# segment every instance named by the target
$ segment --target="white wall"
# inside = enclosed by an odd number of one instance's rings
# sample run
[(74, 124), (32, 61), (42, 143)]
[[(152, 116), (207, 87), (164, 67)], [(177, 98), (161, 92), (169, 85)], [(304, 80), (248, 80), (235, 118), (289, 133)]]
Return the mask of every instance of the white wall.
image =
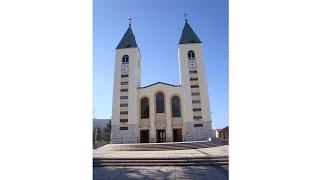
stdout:
[[(123, 139), (129, 142), (136, 142), (138, 137), (137, 136), (137, 132), (138, 130), (136, 126), (137, 122), (137, 118), (136, 120), (138, 110), (137, 101), (137, 87), (141, 84), (140, 73), (140, 69), (138, 65), (141, 58), (139, 48), (136, 47), (134, 48), (116, 49), (115, 64), (114, 76), (113, 99), (112, 122), (112, 139)], [(129, 56), (129, 77), (127, 78), (129, 82), (128, 88), (128, 92), (120, 92), (121, 86), (120, 84), (121, 80), (121, 70), (122, 58), (125, 54)], [(126, 108), (120, 107), (120, 101), (126, 101), (124, 100), (120, 100), (120, 95), (128, 95), (128, 107)], [(120, 123), (120, 116), (127, 117), (128, 121), (127, 123)], [(120, 115), (120, 114), (120, 109), (128, 110), (128, 116)], [(120, 126), (128, 127), (130, 130), (125, 130), (119, 131)]]
[(149, 134), (151, 143), (156, 141), (156, 128), (155, 124), (156, 116), (156, 105), (155, 96), (158, 91), (163, 92), (165, 96), (165, 109), (166, 129), (166, 135), (167, 141), (172, 141), (172, 137), (171, 118), (171, 97), (177, 94), (180, 98), (180, 102), (182, 119), (183, 119), (183, 108), (184, 104), (182, 96), (182, 87), (180, 86), (172, 86), (160, 83), (144, 88), (142, 88), (138, 89), (138, 103), (137, 101), (138, 106), (139, 106), (137, 115), (137, 119), (140, 119), (140, 100), (144, 97), (148, 97), (149, 99), (149, 108), (150, 125), (150, 129)]

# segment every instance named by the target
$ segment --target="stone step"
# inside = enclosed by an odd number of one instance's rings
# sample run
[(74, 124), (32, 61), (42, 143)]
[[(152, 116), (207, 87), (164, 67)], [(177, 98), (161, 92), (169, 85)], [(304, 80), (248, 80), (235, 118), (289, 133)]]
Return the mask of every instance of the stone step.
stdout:
[(112, 158), (114, 157), (108, 158), (103, 158), (99, 157), (97, 158), (93, 158), (93, 160), (185, 160), (202, 159), (228, 159), (228, 156), (194, 156), (192, 157), (142, 157), (136, 158), (138, 157), (126, 158)]
[(175, 158), (177, 159), (94, 159), (94, 163), (111, 162), (186, 162), (184, 161), (191, 162), (203, 162), (212, 161), (216, 162), (221, 161), (228, 161), (228, 158), (215, 158), (217, 159), (211, 158), (205, 158), (199, 159), (201, 158), (187, 159), (182, 159), (184, 158), (179, 159)]
[(223, 156), (219, 157), (184, 157), (178, 158), (180, 157), (170, 158), (94, 158), (93, 163), (93, 167), (112, 166), (220, 166), (227, 165), (229, 164), (229, 160), (227, 156)]
[(151, 164), (171, 163), (175, 163), (173, 164), (180, 163), (224, 163), (228, 163), (228, 160), (219, 159), (213, 160), (201, 160), (197, 159), (199, 160), (187, 160), (189, 161), (183, 160), (129, 160), (131, 161), (123, 160), (125, 161), (121, 160), (103, 161), (94, 161), (93, 163), (94, 165), (107, 164), (105, 165), (117, 163), (120, 164), (124, 164), (128, 163), (133, 164), (148, 164), (153, 163)]
[(121, 163), (124, 162), (131, 162), (135, 163), (144, 162), (225, 162), (229, 160), (227, 159), (202, 159), (186, 160), (178, 160), (174, 159), (172, 160), (98, 160), (93, 162), (96, 163), (100, 163), (117, 162)]
[(185, 162), (183, 163), (110, 163), (94, 164), (93, 167), (98, 167), (115, 166), (150, 166), (227, 166), (228, 164), (228, 162), (213, 162), (195, 163), (189, 163)]
[(99, 148), (98, 149), (98, 150), (117, 151), (157, 151), (176, 150), (199, 149), (200, 148), (208, 148), (212, 147), (221, 146), (222, 144), (218, 142), (206, 141), (202, 141), (200, 142), (187, 142), (167, 143), (158, 143), (128, 144), (116, 144), (106, 145)]

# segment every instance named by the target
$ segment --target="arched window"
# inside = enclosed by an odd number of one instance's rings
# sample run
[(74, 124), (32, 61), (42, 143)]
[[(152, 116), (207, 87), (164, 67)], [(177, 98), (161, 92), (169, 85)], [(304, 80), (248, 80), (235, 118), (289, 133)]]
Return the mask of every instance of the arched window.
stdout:
[(129, 56), (128, 55), (124, 55), (122, 58), (122, 64), (129, 64)]
[(142, 98), (141, 101), (141, 107), (140, 105), (141, 111), (141, 119), (148, 118), (149, 118), (149, 99), (145, 97), (146, 98)]
[(193, 52), (192, 50), (188, 52), (188, 60), (192, 60), (195, 59), (195, 55), (194, 50)]
[(164, 94), (161, 92), (160, 92), (156, 94), (156, 112), (159, 113), (163, 113), (165, 112), (164, 101)]
[(173, 117), (181, 117), (181, 113), (180, 102), (180, 98), (177, 96), (173, 96), (171, 99), (172, 116)]

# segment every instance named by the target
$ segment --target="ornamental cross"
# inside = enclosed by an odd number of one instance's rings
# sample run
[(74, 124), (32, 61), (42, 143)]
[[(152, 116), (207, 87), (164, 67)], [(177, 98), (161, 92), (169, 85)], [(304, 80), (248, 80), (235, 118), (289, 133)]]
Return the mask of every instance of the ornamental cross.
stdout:
[(187, 14), (184, 14), (185, 17), (185, 21), (187, 21)]
[(131, 20), (133, 19), (129, 18), (128, 21), (129, 19), (129, 26), (131, 26)]

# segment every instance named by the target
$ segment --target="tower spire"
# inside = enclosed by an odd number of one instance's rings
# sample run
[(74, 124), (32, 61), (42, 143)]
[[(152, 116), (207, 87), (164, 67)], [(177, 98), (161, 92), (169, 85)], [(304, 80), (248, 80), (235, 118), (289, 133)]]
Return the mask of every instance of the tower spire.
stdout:
[(116, 48), (117, 49), (129, 48), (133, 47), (137, 47), (137, 44), (135, 40), (135, 37), (132, 31), (131, 26), (131, 20), (133, 19), (129, 18), (128, 21), (129, 19), (129, 26), (126, 32), (122, 38), (120, 42)]
[(193, 30), (187, 21), (187, 14), (183, 14), (185, 15), (185, 25), (183, 29), (182, 34), (180, 39), (179, 44), (186, 44), (197, 43), (201, 43), (200, 39), (198, 37)]
[(186, 23), (187, 21), (187, 15), (189, 14), (184, 14), (185, 18)]

